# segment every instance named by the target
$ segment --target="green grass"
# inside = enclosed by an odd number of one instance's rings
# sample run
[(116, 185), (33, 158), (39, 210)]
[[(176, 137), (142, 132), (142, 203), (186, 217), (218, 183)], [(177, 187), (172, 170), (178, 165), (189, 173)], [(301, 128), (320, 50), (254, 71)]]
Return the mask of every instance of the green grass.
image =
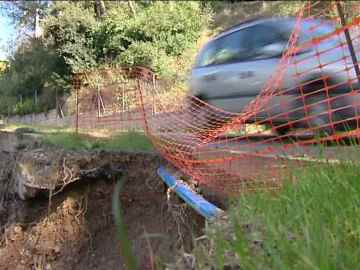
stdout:
[(152, 151), (153, 147), (151, 143), (144, 133), (140, 132), (132, 131), (121, 133), (115, 133), (109, 130), (95, 130), (90, 133), (88, 130), (79, 130), (79, 134), (76, 134), (73, 128), (67, 128), (43, 126), (16, 124), (7, 125), (1, 130), (11, 132), (16, 132), (17, 129), (23, 128), (27, 128), (32, 130), (43, 137), (43, 142), (48, 145), (59, 146), (69, 150), (91, 150), (95, 149), (110, 150), (137, 151)]
[(111, 139), (99, 141), (99, 147), (106, 150), (112, 150), (117, 149), (129, 151), (152, 151), (153, 147), (151, 143), (147, 137), (142, 133), (136, 132), (128, 132), (126, 133), (114, 136)]
[(64, 132), (58, 132), (54, 133), (44, 134), (44, 143), (49, 145), (58, 146), (62, 147), (69, 150), (93, 150), (97, 149), (108, 150), (137, 151), (152, 151), (153, 149), (152, 144), (144, 134), (136, 132), (130, 132), (113, 136), (109, 138), (96, 138), (86, 135)]
[(66, 128), (51, 126), (34, 125), (20, 124), (7, 124), (2, 128), (0, 130), (4, 131), (13, 132), (20, 128), (25, 128), (32, 129), (34, 132), (39, 133), (52, 133), (61, 132), (65, 133), (70, 132), (68, 133), (74, 132), (74, 128)]
[(112, 199), (112, 210), (116, 228), (117, 237), (121, 247), (120, 252), (124, 260), (125, 265), (125, 269), (130, 270), (135, 270), (139, 269), (138, 266), (138, 262), (132, 250), (132, 246), (130, 241), (128, 237), (128, 231), (125, 223), (123, 219), (123, 211), (121, 205), (120, 198), (119, 200), (121, 189), (122, 189), (121, 180), (119, 180), (115, 186)]
[(348, 163), (337, 165), (318, 165), (300, 170), (294, 174), (295, 184), (288, 181), (279, 193), (262, 193), (244, 194), (229, 212), (229, 228), (214, 225), (213, 230), (208, 232), (209, 237), (214, 240), (215, 256), (206, 256), (206, 248), (197, 247), (199, 254), (198, 268), (202, 269), (207, 262), (221, 270), (230, 259), (223, 254), (233, 251), (233, 260), (244, 269), (322, 269), (326, 270), (337, 269), (358, 269), (360, 253), (360, 166)]

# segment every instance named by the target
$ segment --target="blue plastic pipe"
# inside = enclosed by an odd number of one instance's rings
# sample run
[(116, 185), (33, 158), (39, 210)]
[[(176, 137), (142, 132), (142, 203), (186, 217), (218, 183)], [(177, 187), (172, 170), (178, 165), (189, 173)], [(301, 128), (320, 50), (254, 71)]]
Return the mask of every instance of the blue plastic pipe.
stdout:
[(168, 172), (164, 167), (160, 167), (157, 171), (158, 174), (161, 178), (167, 185), (170, 188), (175, 191), (177, 195), (181, 198), (197, 212), (201, 215), (207, 219), (214, 219), (224, 211), (220, 209), (206, 200), (201, 196), (192, 191), (187, 185), (181, 182), (177, 181), (175, 177)]

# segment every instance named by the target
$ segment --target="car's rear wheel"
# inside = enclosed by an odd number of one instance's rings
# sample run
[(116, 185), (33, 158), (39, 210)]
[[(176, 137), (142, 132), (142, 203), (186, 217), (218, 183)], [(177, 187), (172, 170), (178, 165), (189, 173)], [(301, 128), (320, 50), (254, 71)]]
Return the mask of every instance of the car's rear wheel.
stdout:
[[(338, 131), (343, 130), (345, 122), (341, 122), (345, 120), (343, 116), (340, 112), (336, 111), (336, 106), (334, 102), (329, 100), (327, 93), (325, 91), (325, 83), (322, 81), (318, 81), (305, 86), (303, 90), (303, 95), (301, 99), (304, 110), (304, 118), (305, 126), (312, 129), (315, 135), (322, 136), (327, 136), (332, 135)], [(331, 82), (327, 82), (327, 85), (331, 85)]]
[(281, 136), (286, 135), (291, 131), (291, 129), (289, 125), (283, 125), (275, 127), (275, 130), (277, 134)]

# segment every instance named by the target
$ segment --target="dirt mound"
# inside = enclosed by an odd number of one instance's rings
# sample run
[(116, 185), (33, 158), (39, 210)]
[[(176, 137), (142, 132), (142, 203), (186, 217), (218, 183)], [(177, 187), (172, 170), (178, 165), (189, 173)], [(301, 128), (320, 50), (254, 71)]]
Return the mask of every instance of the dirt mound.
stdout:
[[(122, 191), (119, 198), (124, 214), (124, 221), (128, 229), (128, 234), (135, 254), (140, 263), (140, 269), (153, 269), (157, 266), (173, 262), (177, 253), (181, 250), (191, 250), (192, 236), (198, 234), (203, 226), (203, 220), (175, 197), (168, 197), (163, 184), (156, 174), (156, 169), (163, 161), (155, 154), (142, 153), (86, 152), (77, 153), (68, 151), (39, 149), (21, 152), (16, 156), (17, 164), (13, 171), (18, 175), (26, 168), (35, 168), (28, 176), (27, 181), (34, 175), (33, 179), (40, 179), (41, 187), (33, 194), (33, 198), (23, 201), (13, 194), (5, 196), (1, 222), (2, 234), (0, 246), (0, 269), (123, 269), (123, 261), (121, 257), (121, 248), (116, 236), (116, 229), (112, 215), (112, 198), (115, 181), (123, 181)], [(63, 179), (63, 175), (57, 171), (63, 165), (62, 161), (65, 156), (68, 162), (66, 166), (74, 179), (79, 177), (78, 181), (72, 181), (57, 194), (53, 195), (46, 186), (58, 186)], [(108, 171), (117, 172), (106, 175)]]

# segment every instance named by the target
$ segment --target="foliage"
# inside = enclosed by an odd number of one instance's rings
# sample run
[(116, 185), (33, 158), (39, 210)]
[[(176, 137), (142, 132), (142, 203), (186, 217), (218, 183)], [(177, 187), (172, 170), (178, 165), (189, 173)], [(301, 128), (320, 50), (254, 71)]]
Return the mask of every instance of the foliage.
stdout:
[(134, 66), (138, 65), (148, 67), (157, 73), (163, 75), (163, 76), (171, 74), (171, 71), (168, 66), (170, 61), (169, 57), (164, 51), (159, 48), (154, 44), (150, 42), (133, 42), (127, 49), (127, 50), (118, 56), (115, 60), (119, 63), (124, 66)]
[(84, 8), (81, 3), (67, 2), (62, 1), (60, 2), (55, 2), (46, 21), (44, 23), (45, 40), (54, 47), (57, 53), (69, 67), (74, 72), (85, 69), (91, 68), (96, 66), (96, 61), (94, 56), (93, 43), (93, 32), (97, 24), (93, 11)]
[(33, 100), (29, 98), (21, 102), (17, 102), (14, 107), (13, 112), (14, 113), (18, 115), (25, 115), (27, 114), (40, 112), (42, 111), (40, 106), (35, 104)]
[[(64, 94), (64, 91), (68, 90), (67, 86), (66, 77), (63, 77), (61, 82), (63, 83), (60, 90), (59, 74), (67, 74), (67, 68), (60, 57), (50, 48), (46, 46), (40, 40), (30, 40), (29, 42), (21, 44), (14, 54), (9, 60), (9, 66), (6, 72), (0, 77), (0, 92), (5, 101), (0, 103), (0, 113), (9, 113), (22, 114), (34, 112), (45, 111), (53, 107), (55, 101), (54, 97), (58, 87), (59, 95)], [(14, 106), (9, 111), (9, 106)]]
[[(13, 113), (13, 110), (16, 103), (16, 98), (12, 96), (7, 96), (9, 95), (2, 94), (0, 101), (0, 115), (9, 115)], [(1, 81), (0, 84), (1, 86)]]
[(7, 70), (8, 66), (8, 62), (6, 61), (1, 61), (0, 59), (0, 74), (5, 72)]
[(39, 19), (45, 18), (47, 9), (51, 1), (36, 0), (38, 1), (19, 0), (21, 1), (3, 1), (0, 5), (0, 9), (8, 16), (13, 19), (14, 24), (25, 33), (29, 31), (34, 31), (36, 22), (35, 23), (36, 17), (36, 12)]
[(155, 70), (159, 74), (165, 73), (166, 67), (171, 57), (180, 55), (186, 49), (194, 45), (208, 19), (197, 2), (153, 2), (146, 4), (142, 2), (134, 4), (136, 14), (125, 4), (108, 4), (108, 15), (103, 21), (96, 20), (96, 15), (90, 7), (89, 3), (55, 2), (44, 25), (46, 39), (54, 44), (59, 54), (73, 71), (77, 71), (115, 63), (123, 65), (144, 65)]
[[(209, 236), (214, 245), (217, 260), (203, 257), (203, 263), (217, 264), (217, 268), (222, 269), (229, 259), (225, 254), (233, 254), (234, 261), (244, 269), (353, 269), (357, 268), (360, 251), (357, 247), (360, 242), (360, 223), (358, 219), (360, 212), (360, 172), (358, 164), (348, 162), (341, 164), (327, 164), (323, 165), (315, 164), (309, 168), (300, 170), (295, 173), (295, 183), (289, 180), (278, 194), (268, 193), (244, 194), (230, 212), (228, 230), (225, 230), (225, 226), (217, 227)], [(204, 250), (198, 254), (204, 254)], [(229, 236), (230, 232), (233, 238)]]
[[(236, 1), (203, 1), (202, 6), (209, 8), (213, 11), (213, 20), (210, 28), (216, 32), (220, 29), (224, 29), (240, 22), (245, 19), (258, 16), (296, 16), (301, 7), (308, 3), (312, 5), (310, 10), (312, 14), (319, 14), (328, 12), (328, 14), (322, 14), (329, 18), (337, 15), (336, 8), (330, 11), (329, 9), (331, 5), (329, 1), (311, 1), (307, 2), (303, 1), (246, 1), (242, 2)], [(358, 14), (358, 2), (354, 1), (343, 1), (344, 12), (348, 18), (355, 18)]]
[(99, 49), (96, 53), (98, 61), (103, 62), (114, 61), (123, 65), (140, 65), (148, 67), (161, 75), (168, 73), (171, 58), (182, 54), (186, 49), (194, 46), (209, 18), (206, 13), (202, 11), (199, 3), (195, 2), (167, 2), (155, 1), (140, 9), (138, 5), (136, 16), (131, 15), (130, 10), (122, 8), (115, 8), (109, 12), (109, 15), (105, 22), (100, 26), (95, 34), (95, 44), (102, 44), (102, 46), (94, 46)]
[(52, 49), (47, 47), (40, 41), (35, 40), (28, 44), (22, 44), (10, 61), (10, 66), (9, 75), (17, 74), (20, 81), (16, 84), (17, 88), (11, 90), (12, 92), (17, 95), (29, 96), (34, 94), (34, 90), (36, 89), (40, 91), (45, 83), (50, 80), (51, 76), (55, 73), (62, 73), (66, 72), (66, 67), (62, 61)]
[(284, 16), (289, 16), (289, 15), (293, 16), (297, 15), (297, 12), (303, 7), (305, 3), (302, 1), (293, 1), (290, 3), (287, 1), (273, 1), (275, 2), (270, 2), (266, 7), (266, 12), (270, 13), (271, 15)]
[(210, 27), (211, 30), (215, 33), (231, 26), (237, 24), (243, 20), (254, 17), (261, 16), (294, 16), (298, 11), (304, 4), (304, 1), (246, 1), (242, 2), (236, 1), (203, 1), (203, 6), (208, 8), (213, 11), (212, 21)]

